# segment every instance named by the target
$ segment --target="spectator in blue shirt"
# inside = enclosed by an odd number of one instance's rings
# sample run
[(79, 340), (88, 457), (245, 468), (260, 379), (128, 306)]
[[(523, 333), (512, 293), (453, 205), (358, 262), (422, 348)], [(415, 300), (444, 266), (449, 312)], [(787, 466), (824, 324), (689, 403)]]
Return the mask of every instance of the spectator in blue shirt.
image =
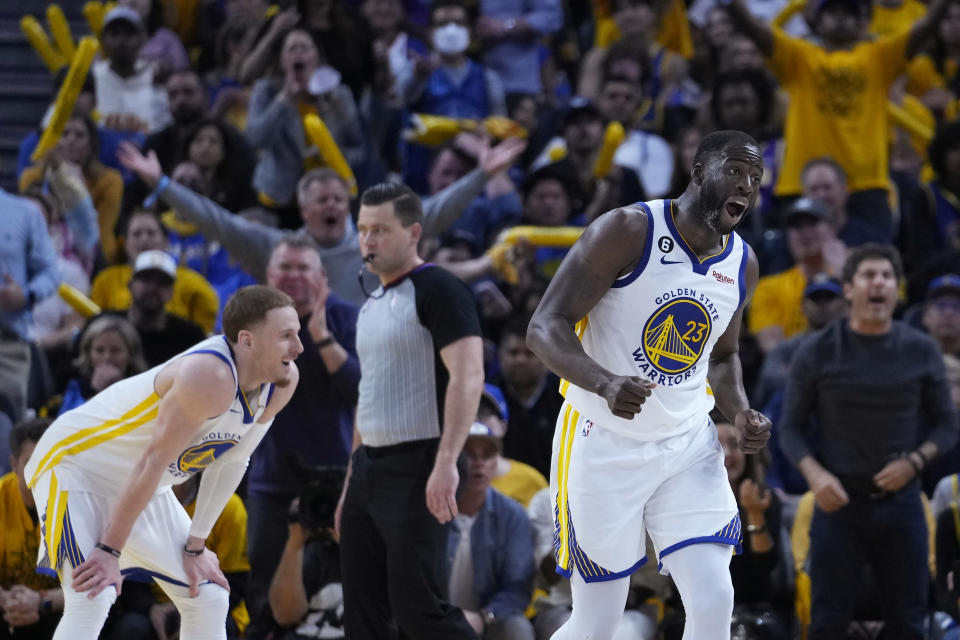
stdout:
[(490, 428), (481, 423), (473, 423), (463, 450), (467, 471), (462, 478), (457, 505), (459, 512), (448, 526), (448, 543), (441, 574), (447, 585), (451, 604), (460, 607), (471, 625), (484, 640), (534, 640), (533, 626), (523, 614), (532, 594), (533, 560), (532, 533), (528, 517), (522, 505), (489, 487), (496, 470), (501, 443)]
[(20, 419), (26, 406), (31, 357), (29, 328), (32, 307), (38, 302), (55, 292), (60, 281), (57, 256), (51, 242), (43, 215), (34, 203), (0, 189), (0, 208), (3, 212), (3, 227), (4, 233), (0, 234), (0, 393), (11, 400), (15, 413), (15, 421)]
[(486, 66), (499, 74), (506, 93), (539, 94), (543, 89), (541, 79), (538, 40), (560, 30), (564, 21), (562, 1), (555, 0), (480, 0), (480, 16), (476, 24), (476, 33), (482, 41), (485, 49), (484, 62)]

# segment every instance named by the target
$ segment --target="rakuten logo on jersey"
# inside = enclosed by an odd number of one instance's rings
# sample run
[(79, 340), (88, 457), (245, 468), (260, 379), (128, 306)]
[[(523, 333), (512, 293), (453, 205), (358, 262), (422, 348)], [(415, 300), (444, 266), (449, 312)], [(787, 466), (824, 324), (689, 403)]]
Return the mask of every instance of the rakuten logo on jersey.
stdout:
[(712, 274), (718, 282), (728, 284), (734, 284), (734, 280), (730, 277), (713, 270)]

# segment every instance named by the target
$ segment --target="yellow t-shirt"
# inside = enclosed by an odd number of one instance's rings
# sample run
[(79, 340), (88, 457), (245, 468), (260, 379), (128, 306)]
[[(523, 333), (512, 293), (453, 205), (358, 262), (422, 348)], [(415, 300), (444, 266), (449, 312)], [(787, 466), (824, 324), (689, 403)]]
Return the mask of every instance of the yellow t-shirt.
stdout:
[(510, 465), (509, 471), (503, 475), (496, 478), (491, 482), (491, 486), (505, 495), (519, 502), (526, 508), (536, 493), (549, 485), (541, 473), (531, 466), (515, 460), (509, 459)]
[(40, 538), (40, 523), (33, 521), (20, 493), (16, 475), (12, 472), (0, 477), (0, 556), (0, 587), (7, 589), (19, 584), (34, 590), (56, 589), (59, 583), (57, 579), (46, 575), (37, 573), (36, 568)]
[(912, 27), (914, 22), (926, 14), (926, 6), (917, 0), (905, 0), (899, 7), (893, 8), (885, 7), (877, 3), (873, 3), (872, 16), (869, 31), (878, 37), (887, 37), (903, 30), (909, 31)]
[[(98, 216), (99, 243), (105, 259), (109, 263), (115, 263), (119, 254), (119, 241), (114, 231), (120, 212), (124, 188), (122, 176), (118, 171), (104, 167), (92, 179), (85, 175), (84, 182), (89, 192)], [(40, 165), (25, 168), (19, 180), (19, 188), (22, 193), (35, 183), (44, 180), (44, 168)]]
[(775, 188), (776, 195), (796, 195), (802, 192), (800, 174), (807, 161), (820, 156), (831, 156), (845, 169), (851, 191), (888, 187), (888, 118), (886, 110), (890, 85), (904, 71), (909, 31), (902, 31), (893, 36), (870, 42), (861, 42), (853, 50), (829, 52), (815, 44), (787, 35), (782, 29), (774, 28), (773, 54), (768, 61), (773, 71), (789, 95), (790, 103), (786, 117), (784, 138), (787, 149)]
[(956, 75), (960, 66), (955, 60), (948, 58), (944, 61), (944, 69), (942, 74), (937, 68), (935, 61), (930, 56), (923, 54), (912, 59), (908, 65), (907, 72), (908, 81), (907, 88), (908, 93), (921, 97), (933, 88), (946, 88), (949, 80), (953, 79)]
[(787, 338), (806, 330), (808, 325), (802, 310), (803, 292), (806, 286), (806, 278), (798, 266), (796, 266), (783, 272), (762, 277), (758, 282), (750, 306), (748, 317), (748, 325), (750, 332), (755, 334), (759, 331), (772, 326), (781, 326)]
[[(206, 333), (212, 333), (219, 309), (219, 299), (217, 293), (202, 275), (188, 268), (178, 267), (171, 300), (167, 304), (166, 311), (197, 323)], [(128, 284), (132, 274), (132, 266), (125, 264), (111, 266), (100, 272), (95, 278), (92, 284), (90, 298), (104, 310), (127, 310), (132, 302)]]

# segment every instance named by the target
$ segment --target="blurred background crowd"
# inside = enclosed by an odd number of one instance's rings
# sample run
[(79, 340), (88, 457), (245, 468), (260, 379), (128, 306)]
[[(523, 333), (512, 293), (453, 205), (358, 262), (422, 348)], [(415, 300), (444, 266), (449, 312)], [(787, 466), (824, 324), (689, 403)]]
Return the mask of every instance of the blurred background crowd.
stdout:
[[(769, 454), (747, 463), (730, 425), (716, 417), (731, 482), (745, 518), (768, 527), (771, 542), (733, 557), (736, 638), (801, 638), (809, 621), (809, 579), (804, 572), (813, 502), (802, 477), (779, 446), (776, 427), (792, 356), (803, 338), (846, 313), (841, 269), (850, 249), (871, 241), (896, 248), (904, 265), (898, 318), (930, 335), (939, 347), (956, 406), (960, 406), (960, 81), (960, 1), (949, 0), (620, 0), (283, 0), (123, 0), (106, 6), (63, 0), (61, 22), (36, 0), (4, 0), (0, 17), (0, 472), (0, 580), (1, 638), (49, 638), (57, 618), (56, 583), (33, 573), (39, 523), (21, 473), (46, 423), (114, 382), (161, 363), (219, 329), (221, 308), (233, 290), (260, 281), (292, 296), (303, 324), (300, 388), (254, 456), (240, 493), (224, 512), (210, 542), (232, 584), (232, 638), (342, 638), (337, 544), (328, 531), (351, 444), (359, 371), (354, 343), (358, 308), (378, 284), (362, 267), (354, 220), (363, 188), (383, 180), (402, 181), (422, 195), (426, 220), (421, 255), (471, 284), (484, 327), (487, 385), (465, 452), (464, 494), (497, 521), (462, 539), (454, 522), (443, 560), (448, 580), (465, 543), (472, 545), (472, 592), (453, 597), (464, 610), (496, 609), (504, 623), (484, 636), (546, 640), (569, 614), (569, 586), (554, 573), (552, 511), (546, 489), (560, 383), (525, 346), (527, 320), (580, 229), (611, 208), (682, 194), (699, 140), (714, 129), (739, 129), (757, 139), (766, 165), (757, 205), (738, 230), (760, 259), (761, 279), (744, 320), (740, 353), (749, 397), (775, 424)], [(922, 470), (930, 548), (929, 637), (941, 637), (957, 624), (959, 587), (951, 577), (960, 553), (960, 449), (953, 449)], [(653, 566), (638, 570), (618, 638), (678, 638), (684, 613), (672, 584)], [(175, 609), (154, 588), (125, 586), (103, 638), (177, 638)], [(882, 637), (883, 591), (864, 574), (850, 637)], [(156, 155), (165, 178), (143, 180), (116, 152), (125, 142)], [(79, 37), (91, 33), (98, 52), (83, 65)], [(193, 508), (195, 481), (176, 489), (186, 509)]]

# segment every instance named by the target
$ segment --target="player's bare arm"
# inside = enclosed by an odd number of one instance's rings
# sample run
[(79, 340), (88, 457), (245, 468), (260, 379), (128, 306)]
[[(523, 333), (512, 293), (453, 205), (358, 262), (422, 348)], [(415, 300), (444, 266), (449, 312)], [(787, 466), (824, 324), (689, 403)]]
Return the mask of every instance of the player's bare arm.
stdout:
[(440, 356), (449, 374), (449, 380), (445, 396), (443, 430), (434, 466), (426, 486), (426, 497), (428, 509), (443, 524), (457, 515), (456, 491), (459, 479), (457, 461), (477, 411), (484, 380), (482, 342), (479, 336), (468, 336), (455, 341), (441, 349)]
[[(187, 446), (205, 421), (228, 410), (236, 394), (236, 385), (230, 368), (214, 356), (198, 355), (175, 361), (158, 374), (154, 389), (161, 398), (158, 409), (156, 431), (137, 464), (135, 472), (127, 480), (98, 543), (116, 550), (122, 549), (136, 520), (157, 489), (165, 467)], [(91, 598), (111, 584), (115, 584), (119, 595), (121, 582), (117, 557), (96, 547), (87, 559), (73, 574), (73, 588), (77, 591), (90, 591)]]
[(575, 333), (575, 324), (586, 316), (619, 276), (630, 273), (640, 260), (647, 232), (647, 218), (635, 207), (626, 207), (613, 210), (601, 216), (588, 227), (566, 256), (544, 295), (531, 321), (527, 336), (528, 346), (549, 369), (574, 384), (604, 397), (614, 415), (626, 419), (631, 419), (640, 411), (654, 384), (637, 376), (616, 376), (586, 355)]
[(741, 448), (747, 453), (755, 453), (762, 449), (770, 436), (771, 423), (762, 413), (749, 408), (749, 402), (743, 386), (741, 365), (739, 355), (739, 334), (744, 310), (751, 299), (759, 278), (758, 262), (753, 252), (749, 250), (746, 271), (746, 294), (742, 305), (733, 316), (728, 326), (711, 351), (708, 379), (714, 393), (717, 407), (728, 420), (732, 420), (740, 435)]

